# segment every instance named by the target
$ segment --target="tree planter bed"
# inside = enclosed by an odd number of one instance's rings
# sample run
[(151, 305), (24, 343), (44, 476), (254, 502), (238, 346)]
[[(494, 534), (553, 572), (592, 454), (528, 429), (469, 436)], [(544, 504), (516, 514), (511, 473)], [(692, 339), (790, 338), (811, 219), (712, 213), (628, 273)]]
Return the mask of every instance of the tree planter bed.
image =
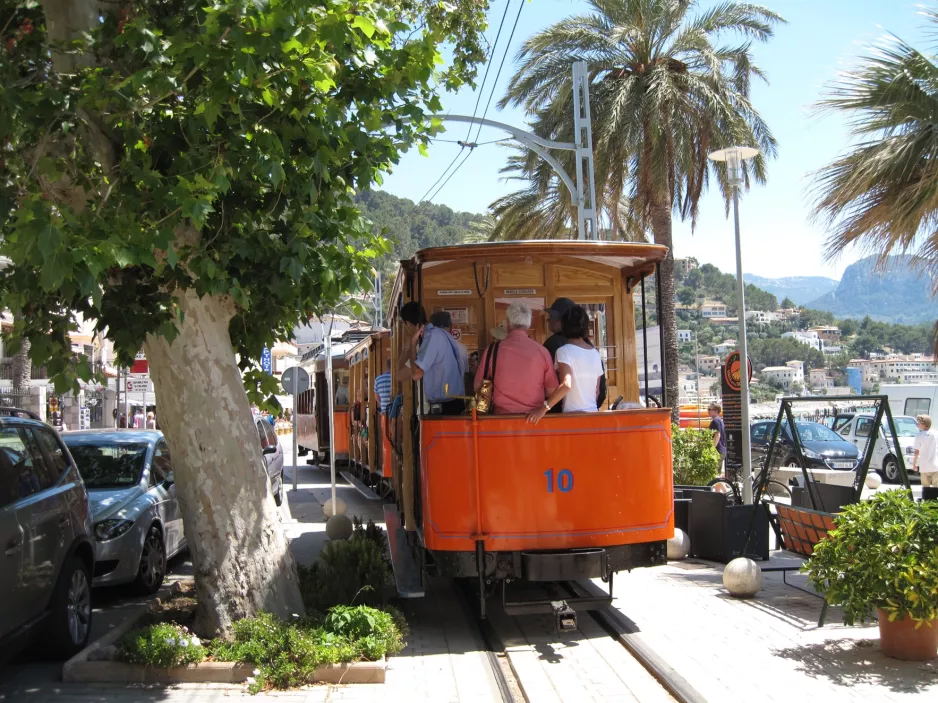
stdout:
[[(142, 612), (92, 643), (63, 665), (63, 681), (70, 683), (148, 683), (152, 684), (189, 683), (221, 683), (238, 684), (245, 683), (255, 670), (256, 665), (231, 662), (205, 662), (177, 667), (166, 668), (99, 659), (105, 650), (115, 645), (127, 633), (134, 629), (147, 612)], [(355, 662), (325, 665), (318, 668), (314, 676), (316, 682), (337, 684), (370, 683), (385, 683), (387, 659), (375, 662)]]

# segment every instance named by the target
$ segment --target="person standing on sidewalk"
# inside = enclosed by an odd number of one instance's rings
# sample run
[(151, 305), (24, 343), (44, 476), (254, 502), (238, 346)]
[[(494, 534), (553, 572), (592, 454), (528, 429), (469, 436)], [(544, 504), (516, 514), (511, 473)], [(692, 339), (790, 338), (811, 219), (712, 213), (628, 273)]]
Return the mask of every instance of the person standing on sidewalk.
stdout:
[(919, 431), (914, 443), (913, 470), (920, 472), (922, 486), (938, 486), (938, 430), (932, 426), (932, 420), (930, 416), (922, 414), (916, 417), (916, 424)]
[(711, 403), (708, 408), (708, 412), (711, 419), (709, 429), (713, 434), (713, 438), (714, 446), (720, 455), (720, 463), (719, 476), (723, 477), (725, 473), (726, 441), (725, 425), (722, 416), (722, 407), (716, 403)]

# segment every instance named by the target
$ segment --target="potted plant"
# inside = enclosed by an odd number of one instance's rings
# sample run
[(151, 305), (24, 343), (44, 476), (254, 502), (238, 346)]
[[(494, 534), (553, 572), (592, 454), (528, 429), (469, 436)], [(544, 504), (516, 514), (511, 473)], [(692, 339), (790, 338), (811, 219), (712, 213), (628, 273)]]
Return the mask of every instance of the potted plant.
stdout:
[(914, 502), (909, 491), (894, 490), (877, 493), (871, 501), (846, 506), (834, 519), (835, 529), (818, 543), (804, 568), (812, 584), (824, 594), (829, 604), (842, 607), (844, 623), (848, 625), (872, 619), (875, 610), (879, 622), (881, 649), (886, 656), (908, 660), (928, 660), (938, 656), (938, 513), (938, 503), (930, 501)]
[(691, 493), (693, 487), (706, 488), (708, 482), (718, 475), (720, 464), (720, 456), (713, 444), (712, 432), (705, 430), (688, 428), (682, 429), (673, 424), (672, 431), (673, 480), (675, 491), (674, 507), (675, 527), (689, 534)]

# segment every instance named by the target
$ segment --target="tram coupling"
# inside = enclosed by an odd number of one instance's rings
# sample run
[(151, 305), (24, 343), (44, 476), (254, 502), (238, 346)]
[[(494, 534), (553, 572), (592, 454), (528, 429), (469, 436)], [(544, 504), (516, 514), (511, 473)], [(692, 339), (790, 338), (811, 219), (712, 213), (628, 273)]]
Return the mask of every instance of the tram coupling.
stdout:
[(551, 601), (551, 605), (553, 613), (554, 627), (554, 631), (558, 633), (574, 631), (577, 629), (577, 618), (576, 611), (569, 606), (566, 601), (561, 600), (559, 601)]

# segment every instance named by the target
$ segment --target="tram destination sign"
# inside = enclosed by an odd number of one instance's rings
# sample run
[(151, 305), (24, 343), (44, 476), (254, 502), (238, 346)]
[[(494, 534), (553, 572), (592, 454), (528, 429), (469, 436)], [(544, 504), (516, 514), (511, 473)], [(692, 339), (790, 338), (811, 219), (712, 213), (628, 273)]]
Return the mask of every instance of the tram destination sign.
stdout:
[(469, 296), (473, 295), (473, 291), (469, 289), (444, 289), (438, 290), (436, 292), (438, 296)]

